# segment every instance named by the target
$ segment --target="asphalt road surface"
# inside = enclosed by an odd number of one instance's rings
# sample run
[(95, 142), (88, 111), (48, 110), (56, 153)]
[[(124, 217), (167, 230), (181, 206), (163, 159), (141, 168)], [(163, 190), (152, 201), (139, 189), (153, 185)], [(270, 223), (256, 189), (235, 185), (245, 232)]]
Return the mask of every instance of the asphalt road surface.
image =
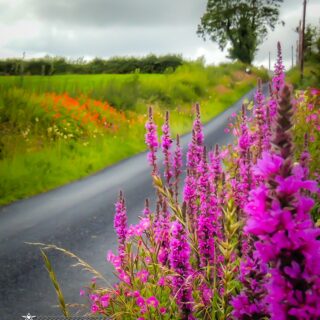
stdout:
[[(151, 198), (152, 206), (155, 198), (150, 175), (150, 169), (146, 159), (146, 152), (128, 159), (86, 178), (40, 195), (5, 206), (0, 208), (0, 320), (10, 320), (19, 319), (28, 313), (32, 315), (61, 315), (60, 310), (55, 306), (57, 302), (54, 290), (46, 271), (38, 248), (25, 244), (25, 242), (38, 242), (54, 244), (67, 249), (84, 259), (112, 281), (112, 269), (105, 259), (107, 250), (116, 248), (116, 238), (113, 227), (114, 204), (120, 189), (124, 191), (127, 204), (129, 223), (136, 223), (143, 208), (145, 197)], [(90, 282), (91, 276), (70, 266), (73, 261), (58, 252), (51, 252), (49, 256), (66, 299), (67, 303), (85, 303), (84, 298), (79, 297), (79, 290)], [(204, 126), (205, 142), (208, 148), (212, 148), (216, 143), (225, 144), (230, 142), (231, 136), (224, 133), (225, 128), (232, 113), (240, 111), (243, 98), (252, 99), (253, 90), (242, 98), (235, 104)], [(190, 133), (181, 139), (182, 146), (185, 151), (190, 138)]]

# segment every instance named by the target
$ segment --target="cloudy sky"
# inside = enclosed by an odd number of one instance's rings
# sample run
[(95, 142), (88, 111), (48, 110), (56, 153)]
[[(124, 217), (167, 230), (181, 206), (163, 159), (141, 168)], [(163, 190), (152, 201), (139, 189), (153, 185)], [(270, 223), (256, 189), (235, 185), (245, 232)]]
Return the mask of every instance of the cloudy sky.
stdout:
[[(210, 42), (205, 42), (196, 35), (197, 26), (206, 6), (207, 0), (37, 0), (0, 0), (0, 57), (19, 57), (25, 51), (27, 58), (48, 55), (63, 55), (71, 58), (84, 57), (88, 59), (98, 56), (102, 57), (134, 55), (181, 53), (184, 57), (193, 59), (203, 55), (208, 63), (218, 63), (225, 60), (226, 52), (221, 52), (216, 45)], [(271, 50), (272, 63), (274, 62), (275, 46), (278, 40), (282, 41), (284, 59), (289, 66), (291, 59), (291, 45), (295, 45), (297, 37), (294, 29), (302, 15), (302, 0), (284, 0), (281, 10), (281, 18), (285, 23), (284, 27), (279, 25), (268, 37), (261, 46), (256, 56), (255, 64), (264, 64), (267, 68), (268, 62), (268, 54)], [(319, 25), (320, 9), (320, 0), (308, 0), (307, 11), (307, 22)]]

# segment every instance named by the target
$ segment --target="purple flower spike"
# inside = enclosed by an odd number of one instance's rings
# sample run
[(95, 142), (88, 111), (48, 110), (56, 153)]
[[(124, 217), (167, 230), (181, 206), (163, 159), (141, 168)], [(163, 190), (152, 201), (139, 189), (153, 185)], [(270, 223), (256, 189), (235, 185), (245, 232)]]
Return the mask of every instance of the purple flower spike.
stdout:
[(151, 106), (149, 109), (149, 119), (147, 123), (146, 124), (146, 128), (147, 132), (145, 136), (145, 140), (148, 147), (150, 151), (149, 150), (148, 156), (148, 160), (153, 169), (152, 174), (152, 175), (156, 175), (158, 173), (156, 153), (159, 145), (158, 141), (157, 128), (153, 121), (153, 114)]
[(179, 179), (182, 172), (182, 152), (180, 144), (180, 138), (178, 134), (177, 136), (176, 143), (176, 147), (174, 155), (173, 167), (174, 183), (174, 194), (176, 203), (178, 203), (179, 183)]
[(274, 76), (272, 80), (273, 88), (275, 95), (276, 93), (277, 96), (284, 86), (285, 82), (284, 66), (282, 60), (282, 52), (280, 42), (278, 42), (277, 45), (278, 52), (277, 53), (277, 61), (275, 65)]
[(265, 98), (263, 94), (262, 93), (262, 88), (261, 79), (259, 79), (258, 84), (258, 88), (255, 94), (255, 107), (254, 111), (255, 117), (257, 121), (258, 130), (256, 138), (257, 138), (256, 144), (257, 142), (258, 152), (257, 157), (260, 157), (263, 147), (263, 141), (265, 138), (267, 130), (268, 132), (266, 117), (265, 102)]
[(174, 221), (171, 227), (170, 250), (169, 260), (172, 268), (176, 274), (172, 279), (173, 291), (178, 306), (181, 313), (181, 319), (193, 319), (192, 313), (193, 309), (193, 304), (192, 289), (190, 285), (187, 281), (191, 274), (190, 255), (191, 251), (189, 246), (188, 241), (187, 235), (183, 227), (180, 222)]
[(314, 226), (310, 213), (314, 203), (311, 198), (306, 196), (305, 191), (316, 191), (318, 185), (313, 181), (305, 180), (303, 169), (300, 165), (293, 165), (293, 152), (292, 137), (290, 131), (292, 110), (291, 93), (286, 85), (281, 92), (277, 117), (275, 134), (272, 141), (273, 153), (264, 153), (262, 159), (258, 161), (257, 170), (262, 178), (260, 186), (252, 191), (250, 200), (245, 210), (249, 216), (245, 230), (259, 239), (255, 244), (258, 254), (264, 262), (268, 264), (271, 277), (267, 287), (266, 303), (272, 319), (306, 319), (315, 320), (320, 318), (319, 304), (320, 300), (320, 242), (319, 238), (320, 230)]
[(193, 124), (192, 138), (192, 142), (189, 145), (187, 156), (187, 166), (193, 175), (194, 174), (201, 159), (203, 151), (204, 135), (203, 136), (202, 125), (200, 119), (200, 108), (198, 104), (196, 104), (196, 119)]
[(122, 191), (120, 191), (119, 198), (115, 205), (116, 211), (114, 221), (114, 226), (118, 239), (119, 248), (118, 248), (121, 261), (121, 264), (123, 264), (125, 257), (125, 250), (127, 231), (128, 230), (127, 225), (127, 216), (126, 211), (125, 202)]
[(172, 144), (172, 140), (170, 136), (169, 118), (169, 114), (170, 113), (166, 112), (166, 116), (165, 123), (162, 127), (162, 133), (163, 131), (162, 140), (162, 145), (161, 143), (163, 153), (164, 155), (164, 159), (165, 173), (164, 173), (167, 183), (170, 189), (171, 185), (171, 182), (172, 175), (170, 159), (171, 155), (170, 149)]
[(167, 204), (164, 200), (161, 210), (159, 206), (159, 211), (157, 219), (155, 223), (155, 239), (159, 247), (158, 259), (159, 261), (162, 265), (166, 265), (168, 261), (169, 247), (170, 224), (170, 214), (167, 207)]

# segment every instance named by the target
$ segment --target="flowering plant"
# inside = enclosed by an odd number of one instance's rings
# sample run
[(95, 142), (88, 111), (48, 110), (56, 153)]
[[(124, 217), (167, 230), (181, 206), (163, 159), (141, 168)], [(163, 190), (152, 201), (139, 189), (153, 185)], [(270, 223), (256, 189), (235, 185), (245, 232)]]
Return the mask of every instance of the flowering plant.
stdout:
[[(193, 125), (192, 139), (188, 147), (185, 170), (182, 161), (182, 154), (179, 137), (174, 144), (170, 134), (169, 114), (166, 115), (160, 140), (150, 107), (147, 125), (146, 142), (149, 148), (148, 157), (157, 198), (153, 210), (148, 200), (138, 224), (128, 226), (124, 196), (121, 192), (116, 207), (114, 225), (118, 240), (118, 253), (109, 252), (106, 259), (113, 264), (118, 281), (109, 288), (100, 287), (94, 282), (83, 295), (88, 294), (92, 313), (116, 319), (270, 319), (315, 320), (320, 318), (319, 306), (320, 302), (320, 232), (310, 214), (319, 190), (317, 182), (310, 178), (310, 167), (316, 175), (312, 148), (305, 142), (301, 148), (301, 129), (305, 123), (313, 123), (306, 137), (318, 132), (315, 107), (318, 103), (318, 91), (314, 89), (294, 100), (290, 88), (285, 84), (280, 45), (278, 45), (278, 56), (275, 73), (268, 98), (263, 92), (263, 85), (259, 82), (251, 114), (244, 103), (240, 116), (232, 115), (238, 121), (230, 126), (235, 137), (235, 144), (221, 149), (218, 145), (208, 152), (204, 142), (199, 106), (196, 104), (196, 118)], [(156, 161), (160, 146), (164, 155), (163, 166)], [(180, 183), (183, 179), (183, 188), (180, 192)], [(312, 114), (306, 115), (306, 107)]]

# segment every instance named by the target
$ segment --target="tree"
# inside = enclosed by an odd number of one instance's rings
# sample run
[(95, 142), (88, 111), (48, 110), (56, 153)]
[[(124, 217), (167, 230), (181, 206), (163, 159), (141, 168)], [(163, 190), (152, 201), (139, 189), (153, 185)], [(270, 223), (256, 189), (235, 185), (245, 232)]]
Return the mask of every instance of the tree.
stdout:
[(201, 22), (198, 26), (197, 35), (202, 36), (205, 41), (207, 37), (212, 41), (217, 42), (222, 51), (229, 43), (231, 45), (229, 49), (229, 57), (232, 59), (237, 59), (245, 63), (251, 64), (253, 60), (258, 47), (266, 37), (269, 27), (272, 31), (279, 19), (279, 12), (280, 4), (284, 0), (208, 0), (206, 11), (202, 17)]
[(317, 41), (319, 42), (320, 35), (318, 31), (316, 26), (309, 24), (306, 28), (304, 43), (304, 57), (305, 61), (311, 61), (316, 60), (317, 54)]

